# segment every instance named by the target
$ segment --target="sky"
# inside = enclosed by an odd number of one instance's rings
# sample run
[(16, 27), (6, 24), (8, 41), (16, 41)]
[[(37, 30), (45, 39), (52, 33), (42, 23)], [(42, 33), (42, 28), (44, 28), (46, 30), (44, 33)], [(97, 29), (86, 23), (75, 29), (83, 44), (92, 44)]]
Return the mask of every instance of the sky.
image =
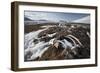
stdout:
[(85, 17), (90, 16), (90, 14), (78, 13), (69, 13), (65, 12), (67, 13), (61, 12), (49, 12), (35, 11), (24, 11), (24, 16), (27, 17), (32, 20), (44, 20), (57, 21), (63, 20), (64, 21), (71, 22), (78, 19)]

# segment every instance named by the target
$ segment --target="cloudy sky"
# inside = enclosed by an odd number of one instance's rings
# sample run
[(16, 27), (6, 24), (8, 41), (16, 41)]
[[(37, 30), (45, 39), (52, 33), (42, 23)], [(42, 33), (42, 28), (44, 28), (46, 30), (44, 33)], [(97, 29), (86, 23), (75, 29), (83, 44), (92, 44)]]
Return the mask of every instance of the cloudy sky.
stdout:
[(90, 16), (90, 14), (74, 13), (70, 13), (56, 12), (48, 12), (34, 11), (24, 11), (24, 16), (30, 19), (35, 20), (47, 20), (54, 21), (58, 21), (62, 20), (70, 22), (75, 20), (80, 19), (84, 17)]

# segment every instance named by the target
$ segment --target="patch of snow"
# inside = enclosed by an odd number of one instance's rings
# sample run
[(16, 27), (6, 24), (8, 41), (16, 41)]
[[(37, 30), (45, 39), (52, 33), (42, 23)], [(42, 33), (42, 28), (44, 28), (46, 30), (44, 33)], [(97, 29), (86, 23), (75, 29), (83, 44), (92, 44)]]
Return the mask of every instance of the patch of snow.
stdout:
[(40, 26), (43, 28), (50, 27), (54, 27), (55, 25), (50, 24), (52, 25)]
[(28, 60), (33, 60), (37, 58), (37, 57), (41, 57), (43, 53), (47, 50), (49, 45), (47, 41), (46, 43), (44, 42), (39, 42), (39, 43), (34, 46), (34, 47), (28, 49), (27, 48), (25, 52), (28, 53), (26, 52), (31, 51), (32, 55)]
[(57, 40), (58, 43), (61, 43), (63, 48), (65, 48), (72, 47), (72, 46), (71, 42), (70, 42), (65, 39), (61, 40)]
[(63, 40), (66, 46), (66, 49), (68, 47), (72, 47), (72, 43), (64, 39), (65, 40)]
[(47, 34), (48, 37), (52, 37), (57, 34), (55, 33), (51, 34)]
[(88, 35), (89, 39), (90, 37), (90, 33), (88, 32), (85, 33)]
[(76, 46), (71, 47), (71, 50), (76, 49), (74, 48), (79, 47), (79, 45), (74, 45)]
[(86, 16), (86, 17), (81, 18), (74, 21), (72, 22), (81, 23), (85, 23), (90, 24), (90, 16)]
[(27, 34), (25, 34), (24, 39), (24, 48), (26, 49), (32, 45), (30, 44), (35, 44), (32, 42), (36, 39), (39, 39), (38, 36), (39, 33), (47, 29), (46, 27), (45, 29), (43, 29), (36, 31), (31, 32)]
[(54, 38), (50, 40), (49, 43), (49, 44), (53, 45), (55, 38)]

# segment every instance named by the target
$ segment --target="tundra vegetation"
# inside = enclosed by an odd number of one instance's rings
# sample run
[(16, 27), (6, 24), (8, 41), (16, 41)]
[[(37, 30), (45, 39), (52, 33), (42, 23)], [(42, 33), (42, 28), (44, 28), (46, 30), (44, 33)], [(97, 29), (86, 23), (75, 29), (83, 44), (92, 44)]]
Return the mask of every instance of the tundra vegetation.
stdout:
[(89, 24), (73, 23), (59, 23), (61, 22), (55, 23), (46, 23), (36, 24), (29, 22), (25, 22), (24, 31), (24, 51), (25, 49), (24, 53), (24, 57), (25, 61), (41, 61), (46, 60), (44, 61), (49, 60), (59, 60), (76, 59), (83, 59), (90, 58), (90, 37), (91, 39), (90, 34), (90, 26)]

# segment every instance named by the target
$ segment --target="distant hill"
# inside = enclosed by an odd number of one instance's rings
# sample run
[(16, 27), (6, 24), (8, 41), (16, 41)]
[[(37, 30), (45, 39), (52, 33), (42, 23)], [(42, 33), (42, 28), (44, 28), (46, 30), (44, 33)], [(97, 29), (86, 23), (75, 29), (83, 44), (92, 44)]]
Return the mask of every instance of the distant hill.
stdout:
[(24, 21), (25, 25), (29, 25), (42, 24), (52, 24), (59, 23), (57, 22), (46, 20), (40, 19), (42, 20), (33, 20), (26, 18), (24, 18)]
[(33, 21), (27, 17), (24, 17), (24, 21)]
[(90, 16), (86, 16), (86, 17), (81, 18), (74, 21), (72, 22), (79, 23), (83, 23), (90, 24)]

